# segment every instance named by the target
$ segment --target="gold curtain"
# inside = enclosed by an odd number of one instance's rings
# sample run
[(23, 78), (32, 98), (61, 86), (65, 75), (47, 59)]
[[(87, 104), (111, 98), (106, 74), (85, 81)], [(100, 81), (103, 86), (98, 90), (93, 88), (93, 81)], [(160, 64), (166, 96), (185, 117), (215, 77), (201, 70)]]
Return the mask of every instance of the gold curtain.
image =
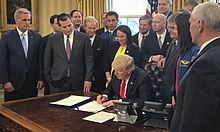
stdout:
[(98, 27), (102, 27), (101, 17), (104, 12), (108, 10), (107, 9), (106, 0), (78, 0), (78, 2), (77, 9), (81, 11), (83, 15), (82, 21), (83, 19), (84, 21), (85, 17), (89, 16), (93, 16), (97, 19), (98, 23)]
[[(176, 10), (183, 9), (185, 0), (172, 0), (172, 6), (173, 4), (172, 9), (172, 11), (175, 12)], [(206, 0), (199, 0), (199, 3), (202, 3), (208, 1)]]

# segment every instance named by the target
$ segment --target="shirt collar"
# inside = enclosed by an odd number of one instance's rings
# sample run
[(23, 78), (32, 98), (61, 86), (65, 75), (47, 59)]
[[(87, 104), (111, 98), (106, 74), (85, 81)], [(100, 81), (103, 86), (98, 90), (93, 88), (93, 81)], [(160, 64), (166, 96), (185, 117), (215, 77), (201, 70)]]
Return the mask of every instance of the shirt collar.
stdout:
[(27, 35), (28, 34), (28, 30), (27, 29), (24, 33), (19, 30), (17, 26), (16, 29), (18, 32), (19, 36), (21, 36), (23, 34)]
[(165, 38), (167, 30), (165, 29), (164, 33), (163, 33), (160, 35), (158, 33), (156, 33), (157, 37), (158, 39), (159, 37), (160, 36), (163, 38)]
[(213, 41), (219, 38), (220, 38), (220, 36), (216, 37), (212, 39), (207, 41), (201, 46), (199, 51), (198, 54), (209, 44)]
[(93, 45), (94, 40), (96, 35), (95, 35), (91, 37), (90, 36), (91, 45)]
[[(74, 31), (74, 29), (71, 34), (70, 33), (69, 37), (71, 40), (73, 37)], [(65, 39), (67, 39), (67, 35), (63, 34)]]

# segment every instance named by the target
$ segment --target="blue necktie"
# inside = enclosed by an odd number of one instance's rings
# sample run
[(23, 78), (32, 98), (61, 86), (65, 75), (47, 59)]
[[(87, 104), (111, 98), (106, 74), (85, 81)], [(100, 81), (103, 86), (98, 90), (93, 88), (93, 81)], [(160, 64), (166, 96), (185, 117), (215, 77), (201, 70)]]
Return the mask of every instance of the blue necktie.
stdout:
[(25, 34), (22, 34), (22, 41), (21, 39), (23, 48), (25, 55), (26, 59), (27, 57), (28, 48), (26, 43)]

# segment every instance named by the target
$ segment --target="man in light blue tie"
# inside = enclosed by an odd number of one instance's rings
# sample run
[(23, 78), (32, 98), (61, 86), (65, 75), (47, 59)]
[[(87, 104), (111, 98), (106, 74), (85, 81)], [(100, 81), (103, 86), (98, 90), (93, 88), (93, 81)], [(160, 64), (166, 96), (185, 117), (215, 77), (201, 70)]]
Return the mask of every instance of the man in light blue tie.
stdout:
[(34, 32), (29, 29), (31, 18), (31, 12), (24, 8), (20, 8), (15, 12), (14, 16), (16, 23), (16, 29), (7, 32), (2, 35), (2, 39), (0, 45), (0, 83), (2, 83), (5, 91), (4, 97), (5, 101), (9, 101), (37, 96), (37, 89), (41, 89), (43, 86), (42, 78), (43, 76), (42, 66), (43, 68), (43, 49), (42, 38), (39, 34)]

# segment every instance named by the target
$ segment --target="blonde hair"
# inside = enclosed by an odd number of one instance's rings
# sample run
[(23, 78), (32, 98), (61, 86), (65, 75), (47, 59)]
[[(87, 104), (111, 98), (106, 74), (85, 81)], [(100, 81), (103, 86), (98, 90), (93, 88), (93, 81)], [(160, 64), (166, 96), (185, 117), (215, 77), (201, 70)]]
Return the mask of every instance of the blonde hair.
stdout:
[(87, 16), (84, 21), (84, 26), (86, 26), (86, 23), (89, 22), (95, 22), (97, 27), (98, 25), (98, 23), (95, 17), (91, 16)]
[(127, 71), (132, 71), (136, 68), (135, 67), (133, 56), (132, 58), (131, 56), (124, 54), (117, 56), (112, 63), (112, 67), (115, 69), (116, 69), (120, 68)]

